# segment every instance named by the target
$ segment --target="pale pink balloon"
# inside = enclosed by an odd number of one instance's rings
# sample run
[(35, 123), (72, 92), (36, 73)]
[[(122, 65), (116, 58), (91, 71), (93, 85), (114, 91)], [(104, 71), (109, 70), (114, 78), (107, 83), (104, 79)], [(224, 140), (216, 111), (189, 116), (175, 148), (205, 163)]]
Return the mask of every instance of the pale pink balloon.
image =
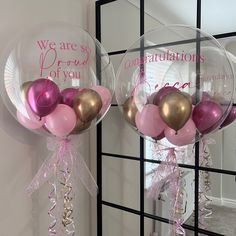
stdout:
[(177, 135), (176, 132), (176, 131), (170, 128), (169, 127), (165, 128), (165, 136), (169, 142), (177, 146), (183, 146), (192, 143), (195, 137), (196, 133), (196, 127), (192, 119), (189, 119), (186, 123), (181, 129), (177, 131)]
[(45, 117), (45, 125), (48, 130), (54, 135), (60, 137), (64, 137), (68, 135), (74, 128), (76, 124), (76, 115), (74, 111), (70, 106), (63, 104), (58, 104), (58, 105), (54, 111)]
[(148, 104), (144, 106), (141, 112), (137, 112), (135, 119), (136, 125), (139, 131), (140, 132), (145, 135), (151, 137), (156, 137), (160, 135), (163, 131), (165, 129), (166, 125), (161, 118), (157, 106), (152, 104)]
[(110, 91), (106, 87), (102, 86), (93, 86), (92, 89), (96, 91), (100, 96), (102, 100), (103, 105), (101, 109), (100, 113), (103, 114), (106, 112), (110, 105), (112, 100), (112, 97)]
[(26, 100), (24, 104), (28, 115), (29, 119), (35, 122), (39, 121), (39, 120), (44, 120), (45, 122), (45, 119), (43, 117), (40, 119), (40, 117), (33, 112), (30, 107), (27, 101)]
[(34, 130), (41, 128), (44, 125), (45, 119), (43, 118), (40, 120), (33, 119), (35, 120), (33, 120), (30, 118), (25, 117), (21, 112), (17, 110), (17, 119), (21, 125), (25, 127), (26, 128)]

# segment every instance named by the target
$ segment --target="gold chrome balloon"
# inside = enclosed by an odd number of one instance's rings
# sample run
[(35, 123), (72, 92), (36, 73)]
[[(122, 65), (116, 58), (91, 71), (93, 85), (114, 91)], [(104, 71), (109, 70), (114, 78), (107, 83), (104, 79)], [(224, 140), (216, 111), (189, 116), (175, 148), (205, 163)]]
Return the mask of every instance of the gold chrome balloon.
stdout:
[(123, 105), (123, 111), (125, 119), (133, 126), (136, 127), (135, 118), (136, 114), (138, 110), (133, 98), (134, 97), (129, 97), (125, 102)]
[(164, 96), (159, 105), (159, 111), (160, 115), (165, 123), (171, 128), (175, 130), (176, 132), (183, 127), (190, 117), (192, 110), (192, 106), (187, 96), (183, 94), (180, 92), (172, 92), (174, 93), (170, 93), (165, 96)]
[(33, 81), (26, 81), (28, 82), (24, 82), (20, 87), (20, 94), (22, 101), (26, 101), (27, 99), (27, 92), (32, 82)]
[(85, 123), (81, 121), (78, 119), (75, 127), (71, 133), (72, 134), (79, 134), (83, 131), (89, 128), (91, 124), (91, 122), (89, 122)]
[(81, 121), (86, 123), (91, 121), (97, 116), (100, 111), (102, 107), (102, 100), (99, 94), (95, 91), (91, 89), (84, 89), (84, 90), (80, 92), (76, 95), (74, 99), (74, 103), (73, 107), (75, 112), (77, 115), (77, 116)]

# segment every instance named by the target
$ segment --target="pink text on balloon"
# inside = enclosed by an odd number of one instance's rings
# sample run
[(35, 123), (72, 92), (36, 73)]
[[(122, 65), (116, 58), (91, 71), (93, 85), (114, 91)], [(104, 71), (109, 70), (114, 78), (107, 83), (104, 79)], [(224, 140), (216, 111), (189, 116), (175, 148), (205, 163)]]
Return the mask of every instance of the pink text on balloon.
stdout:
[[(79, 70), (74, 70), (74, 67), (79, 67), (86, 66), (90, 57), (91, 52), (90, 48), (84, 45), (80, 45), (79, 49), (77, 49), (77, 44), (73, 43), (69, 43), (61, 42), (58, 44), (60, 45), (58, 49), (56, 47), (56, 42), (51, 42), (48, 40), (41, 40), (36, 42), (42, 51), (39, 58), (40, 72), (40, 77), (45, 77), (49, 76), (53, 78), (57, 78), (58, 79), (62, 77), (65, 79), (63, 80), (70, 79), (80, 79), (81, 74)], [(56, 50), (65, 51), (74, 51), (79, 50), (79, 51), (83, 57), (82, 59), (77, 59), (79, 58), (68, 60), (64, 60), (59, 58), (58, 55), (58, 51)], [(73, 70), (68, 70), (68, 68), (73, 67)], [(67, 68), (66, 70), (62, 69), (63, 67)]]

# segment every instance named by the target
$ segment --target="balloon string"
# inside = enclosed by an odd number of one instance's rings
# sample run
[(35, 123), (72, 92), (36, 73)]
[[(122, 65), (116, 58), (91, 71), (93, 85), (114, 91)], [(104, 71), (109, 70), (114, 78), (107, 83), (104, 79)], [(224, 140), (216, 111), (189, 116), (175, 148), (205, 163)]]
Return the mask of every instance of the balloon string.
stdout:
[(60, 171), (62, 175), (62, 181), (60, 181), (61, 186), (62, 184), (63, 200), (63, 207), (62, 220), (62, 224), (64, 227), (67, 235), (74, 236), (75, 234), (75, 227), (73, 217), (73, 202), (72, 204), (73, 198), (73, 192), (72, 183), (70, 182), (71, 172), (69, 168), (68, 169), (68, 164), (69, 163), (65, 162), (65, 169)]
[(50, 236), (52, 236), (56, 235), (57, 231), (56, 233), (56, 226), (57, 220), (55, 214), (54, 214), (56, 206), (57, 206), (56, 193), (57, 195), (56, 190), (56, 183), (50, 183), (50, 184), (52, 187), (49, 193), (48, 197), (51, 203), (51, 206), (48, 212), (48, 214), (52, 221), (51, 222), (49, 225), (48, 230)]
[[(200, 192), (199, 199), (199, 206), (200, 204), (199, 211), (199, 222), (202, 228), (206, 228), (207, 226), (205, 219), (211, 217), (212, 213), (212, 209), (209, 205), (211, 204), (211, 199), (209, 199), (207, 195), (211, 190), (211, 188), (210, 173), (206, 171), (205, 172), (201, 171), (200, 174), (200, 189), (199, 194)], [(211, 156), (208, 149), (206, 140), (203, 140), (200, 144), (200, 149), (201, 165), (209, 168), (210, 166), (211, 168), (212, 164)], [(210, 140), (210, 144), (213, 143)]]

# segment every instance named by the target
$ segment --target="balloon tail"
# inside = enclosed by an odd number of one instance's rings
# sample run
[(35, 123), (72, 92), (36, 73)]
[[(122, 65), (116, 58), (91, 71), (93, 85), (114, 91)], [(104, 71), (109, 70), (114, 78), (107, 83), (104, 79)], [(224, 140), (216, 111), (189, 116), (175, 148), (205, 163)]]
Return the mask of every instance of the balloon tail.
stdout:
[(60, 171), (62, 175), (62, 181), (60, 181), (61, 186), (62, 185), (63, 201), (62, 223), (63, 226), (67, 235), (74, 236), (75, 234), (75, 227), (73, 217), (74, 207), (72, 202), (73, 200), (73, 192), (72, 183), (70, 182), (71, 172), (67, 165), (66, 164), (64, 170), (62, 170)]
[(50, 236), (55, 236), (57, 234), (56, 229), (56, 224), (57, 222), (55, 214), (54, 214), (57, 203), (56, 198), (56, 183), (50, 183), (50, 184), (52, 187), (49, 193), (48, 197), (51, 203), (51, 206), (48, 212), (48, 214), (52, 221), (51, 222), (49, 225), (48, 230)]

